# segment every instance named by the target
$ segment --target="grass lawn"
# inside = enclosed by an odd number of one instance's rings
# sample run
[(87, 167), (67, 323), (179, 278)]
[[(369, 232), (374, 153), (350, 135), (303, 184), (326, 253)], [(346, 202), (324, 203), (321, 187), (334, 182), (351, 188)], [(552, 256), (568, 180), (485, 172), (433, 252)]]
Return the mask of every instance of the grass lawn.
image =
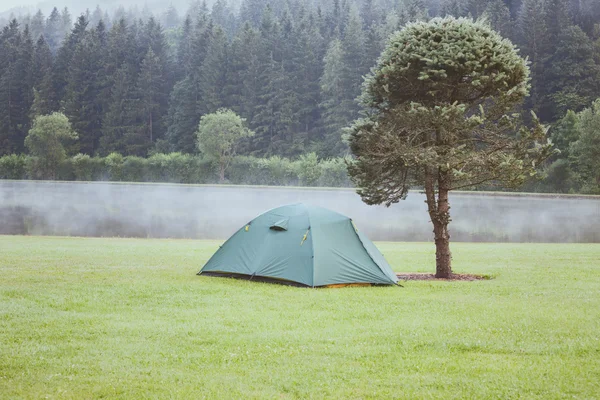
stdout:
[[(66, 399), (103, 398), (274, 398), (278, 399), (305, 398), (462, 398), (591, 399), (600, 397), (600, 244), (453, 244), (455, 272), (490, 274), (496, 279), (472, 282), (409, 281), (400, 287), (309, 289), (194, 275), (220, 244), (212, 241), (108, 239), (0, 236), (0, 398), (55, 398)], [(378, 245), (396, 271), (432, 271), (434, 245), (421, 243), (382, 243)]]

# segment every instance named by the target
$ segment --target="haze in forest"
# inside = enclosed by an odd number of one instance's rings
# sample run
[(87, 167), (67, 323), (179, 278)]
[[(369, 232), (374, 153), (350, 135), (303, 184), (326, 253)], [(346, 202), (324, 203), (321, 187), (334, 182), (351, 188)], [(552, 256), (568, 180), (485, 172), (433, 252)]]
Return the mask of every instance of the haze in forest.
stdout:
[[(39, 9), (47, 15), (54, 7), (61, 9), (66, 7), (75, 15), (81, 14), (87, 9), (92, 10), (99, 6), (103, 9), (110, 12), (122, 7), (126, 9), (131, 8), (136, 8), (140, 9), (147, 8), (154, 13), (159, 13), (163, 12), (172, 4), (178, 11), (182, 12), (190, 5), (190, 0), (173, 0), (169, 1), (151, 0), (104, 0), (100, 1), (96, 0), (64, 0), (59, 2), (52, 0), (35, 1), (3, 0), (0, 3), (0, 15), (14, 13), (15, 15), (22, 14), (29, 12), (33, 14)], [(207, 5), (211, 6), (214, 0), (208, 0)]]
[[(519, 109), (526, 125), (535, 112), (560, 151), (541, 166), (543, 182), (535, 182), (518, 190), (592, 194), (600, 192), (595, 144), (600, 133), (600, 0), (224, 0), (156, 2), (122, 2), (106, 1), (98, 2), (70, 0), (52, 3), (57, 9), (27, 12), (10, 20), (6, 14), (0, 16), (0, 133), (0, 179), (33, 179), (92, 180), (109, 175), (108, 166), (121, 159), (124, 166), (143, 169), (156, 162), (154, 155), (185, 155), (193, 165), (206, 165), (209, 158), (198, 149), (196, 135), (200, 119), (225, 107), (238, 114), (255, 134), (241, 142), (225, 178), (231, 183), (253, 183), (236, 177), (234, 165), (253, 165), (285, 184), (306, 180), (297, 175), (288, 180), (289, 166), (305, 157), (342, 164), (349, 151), (344, 139), (344, 130), (360, 117), (358, 98), (363, 80), (376, 63), (390, 36), (410, 22), (445, 16), (486, 19), (490, 26), (518, 47), (519, 53), (530, 60), (531, 80), (530, 95)], [(78, 142), (67, 147), (67, 165), (61, 171), (36, 170), (24, 141), (37, 118), (62, 112), (78, 136)], [(211, 183), (213, 176), (203, 177), (199, 172), (185, 181), (167, 176), (169, 182)], [(134, 181), (157, 181), (154, 176), (129, 168)], [(79, 15), (84, 6), (90, 13)]]

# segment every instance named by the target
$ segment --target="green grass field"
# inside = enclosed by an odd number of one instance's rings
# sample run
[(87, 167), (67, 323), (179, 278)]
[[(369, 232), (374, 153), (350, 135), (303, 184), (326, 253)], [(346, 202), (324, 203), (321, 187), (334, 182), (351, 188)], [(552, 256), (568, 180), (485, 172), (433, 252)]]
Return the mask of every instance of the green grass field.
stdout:
[[(309, 289), (194, 275), (220, 244), (212, 241), (104, 239), (0, 236), (0, 399), (167, 398), (273, 398), (277, 399), (308, 398), (460, 398), (591, 399), (600, 397), (600, 244), (453, 244), (455, 272), (490, 274), (493, 280), (470, 282), (408, 281), (401, 287)], [(428, 243), (382, 243), (378, 245), (396, 271), (432, 271), (433, 245)]]

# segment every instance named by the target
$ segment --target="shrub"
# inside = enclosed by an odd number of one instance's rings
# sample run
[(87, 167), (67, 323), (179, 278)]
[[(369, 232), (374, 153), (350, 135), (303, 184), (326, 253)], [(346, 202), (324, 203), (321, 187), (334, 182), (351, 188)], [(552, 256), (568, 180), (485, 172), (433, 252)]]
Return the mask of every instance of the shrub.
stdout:
[(178, 183), (192, 183), (194, 180), (195, 170), (197, 163), (197, 157), (187, 154), (183, 154), (178, 152), (174, 152), (167, 155), (165, 159), (165, 172), (166, 172), (168, 181)]
[(229, 167), (227, 176), (230, 183), (235, 184), (260, 184), (260, 177), (256, 176), (257, 166), (257, 158), (245, 156), (237, 156), (232, 161)]
[(266, 184), (280, 186), (297, 184), (299, 179), (295, 168), (292, 162), (288, 159), (277, 156), (266, 159), (261, 159), (266, 166), (269, 176), (269, 180)]
[(316, 153), (313, 152), (300, 156), (299, 163), (298, 177), (299, 177), (301, 186), (316, 186), (319, 179), (321, 175), (321, 170), (319, 166), (319, 162)]
[(28, 158), (24, 155), (20, 155), (13, 154), (0, 157), (0, 179), (27, 179), (26, 158)]
[(62, 181), (74, 181), (76, 177), (75, 178), (74, 166), (73, 168), (72, 158), (66, 158), (59, 163), (56, 171), (56, 175), (55, 179)]
[(157, 153), (150, 156), (147, 160), (147, 180), (153, 182), (163, 182), (168, 181), (168, 175), (166, 172), (167, 159), (168, 155), (161, 153)]
[(321, 171), (321, 175), (318, 181), (318, 186), (331, 187), (350, 187), (351, 185), (347, 172), (345, 160), (344, 158), (336, 158), (323, 161), (320, 162)]
[(74, 178), (76, 181), (92, 181), (101, 180), (103, 176), (107, 175), (105, 165), (105, 159), (98, 157), (91, 157), (86, 154), (78, 154), (71, 158), (71, 162)]
[(147, 167), (148, 163), (147, 159), (142, 158), (137, 156), (129, 156), (124, 158), (123, 162), (122, 171), (122, 176), (124, 181), (131, 182), (140, 182), (144, 181), (147, 173)]
[(203, 158), (196, 156), (194, 159), (194, 169), (193, 178), (191, 183), (196, 183), (201, 184), (212, 183), (216, 182), (217, 177), (216, 172), (217, 168), (215, 164), (212, 160)]
[[(124, 157), (117, 153), (112, 153), (105, 157), (91, 157), (85, 154), (79, 154), (63, 161), (57, 166), (55, 179), (63, 180), (94, 181), (101, 180), (135, 182), (169, 182), (191, 184), (217, 183), (219, 179), (216, 161), (195, 155), (176, 153), (156, 153), (148, 158), (133, 156)], [(344, 187), (350, 185), (343, 158), (338, 158), (319, 161), (314, 152), (294, 161), (277, 156), (266, 158), (238, 156), (233, 159), (227, 174), (228, 182), (233, 184), (282, 186), (291, 185)], [(44, 168), (37, 157), (21, 155), (0, 156), (0, 179), (45, 179)]]
[(124, 159), (122, 155), (114, 152), (105, 157), (105, 163), (107, 170), (107, 176), (110, 181), (123, 181), (123, 167)]

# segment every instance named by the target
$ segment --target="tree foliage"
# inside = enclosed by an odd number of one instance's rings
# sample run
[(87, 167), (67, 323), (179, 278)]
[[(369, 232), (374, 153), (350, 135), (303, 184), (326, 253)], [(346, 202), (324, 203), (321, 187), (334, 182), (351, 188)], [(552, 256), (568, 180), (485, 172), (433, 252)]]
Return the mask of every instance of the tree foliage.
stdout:
[(361, 99), (366, 117), (357, 121), (352, 128), (350, 147), (356, 159), (348, 168), (363, 200), (369, 204), (391, 204), (405, 198), (412, 186), (424, 187), (438, 251), (437, 275), (446, 277), (451, 273), (447, 226), (450, 221), (448, 191), (477, 185), (487, 182), (499, 182), (515, 188), (536, 172), (536, 167), (551, 153), (551, 144), (547, 142), (545, 128), (534, 119), (534, 128), (520, 127), (518, 116), (512, 113), (527, 95), (529, 70), (511, 42), (501, 37), (484, 23), (449, 17), (409, 24), (391, 38), (376, 67), (366, 81)]
[(68, 119), (64, 114), (56, 112), (48, 115), (37, 116), (34, 120), (32, 128), (29, 131), (24, 143), (31, 155), (36, 158), (37, 171), (39, 171), (39, 177), (43, 179), (55, 179), (58, 168), (61, 162), (65, 160), (67, 156), (67, 152), (64, 146), (79, 138), (77, 133), (73, 131), (70, 123)]
[(589, 107), (579, 113), (577, 123), (577, 140), (570, 144), (569, 153), (569, 157), (572, 164), (572, 168), (578, 176), (581, 183), (583, 193), (600, 194), (600, 98)]
[[(531, 64), (531, 94), (518, 110), (526, 124), (534, 125), (530, 111), (535, 111), (541, 122), (554, 126), (569, 109), (579, 112), (600, 96), (598, 72), (600, 67), (600, 3), (593, 0), (564, 1), (556, 0), (393, 0), (332, 0), (324, 2), (301, 0), (275, 2), (266, 0), (214, 1), (211, 8), (200, 0), (195, 0), (186, 11), (169, 7), (163, 15), (152, 15), (148, 7), (134, 9), (118, 8), (109, 13), (99, 7), (74, 18), (67, 9), (55, 8), (46, 16), (41, 11), (0, 22), (0, 154), (23, 153), (25, 137), (35, 116), (64, 111), (80, 136), (79, 151), (92, 157), (114, 152), (145, 157), (159, 151), (196, 152), (195, 133), (201, 117), (225, 106), (245, 118), (256, 135), (243, 143), (238, 152), (248, 155), (289, 157), (293, 159), (313, 151), (321, 158), (343, 156), (349, 149), (342, 139), (343, 128), (361, 115), (356, 101), (364, 77), (377, 60), (390, 34), (412, 21), (425, 21), (443, 14), (486, 19), (493, 29), (512, 40)], [(561, 187), (562, 191), (579, 190), (575, 187)]]
[(216, 161), (219, 166), (219, 178), (222, 183), (225, 179), (225, 172), (227, 168), (236, 154), (237, 149), (241, 140), (252, 137), (255, 134), (245, 126), (245, 120), (230, 110), (225, 109), (221, 109), (213, 113), (205, 115), (201, 118), (198, 128), (197, 135), (197, 141), (198, 149), (206, 156)]

